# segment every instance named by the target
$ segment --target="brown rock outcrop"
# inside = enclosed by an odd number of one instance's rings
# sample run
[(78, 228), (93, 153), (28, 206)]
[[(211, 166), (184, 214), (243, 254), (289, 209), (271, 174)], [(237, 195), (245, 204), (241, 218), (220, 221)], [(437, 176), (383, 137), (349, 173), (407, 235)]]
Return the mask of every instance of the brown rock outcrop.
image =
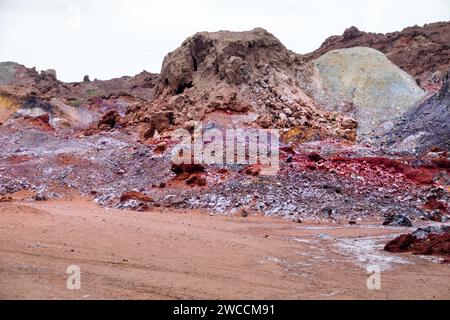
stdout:
[(395, 239), (388, 242), (384, 248), (386, 251), (399, 253), (404, 252), (412, 252), (413, 254), (424, 255), (438, 255), (443, 257), (445, 263), (448, 263), (450, 255), (450, 230), (447, 226), (440, 229), (431, 229), (433, 228), (419, 229), (411, 234), (405, 234), (400, 236)]
[[(286, 49), (278, 39), (264, 29), (259, 28), (245, 32), (232, 32), (226, 31), (198, 33), (184, 41), (180, 47), (166, 56), (163, 62), (160, 79), (155, 91), (156, 97), (153, 102), (138, 107), (128, 115), (131, 123), (141, 122), (146, 116), (151, 118), (158, 112), (173, 112), (171, 128), (182, 127), (187, 121), (201, 121), (208, 115), (218, 111), (226, 111), (236, 115), (252, 115), (254, 119), (250, 123), (261, 127), (284, 128), (297, 127), (321, 132), (320, 137), (340, 137), (346, 139), (355, 128), (348, 128), (348, 120), (338, 113), (326, 111), (311, 98), (313, 75), (313, 66), (304, 62), (303, 57)], [(146, 133), (153, 134), (155, 125), (150, 124)]]
[(144, 202), (152, 202), (153, 200), (152, 198), (140, 192), (131, 191), (123, 194), (122, 195), (120, 198), (120, 202), (125, 202), (129, 200), (134, 200)]

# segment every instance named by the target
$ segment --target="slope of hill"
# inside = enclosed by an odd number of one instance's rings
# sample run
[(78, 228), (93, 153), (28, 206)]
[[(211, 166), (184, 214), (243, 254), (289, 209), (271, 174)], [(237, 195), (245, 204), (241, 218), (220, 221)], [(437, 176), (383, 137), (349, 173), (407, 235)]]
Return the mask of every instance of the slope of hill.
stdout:
[(370, 47), (378, 50), (382, 52), (399, 67), (416, 78), (426, 88), (435, 91), (439, 89), (442, 78), (450, 68), (450, 22), (437, 22), (435, 23), (426, 24), (422, 27), (418, 26), (408, 27), (401, 31), (384, 34), (363, 32), (354, 27), (349, 28), (340, 36), (332, 36), (325, 40), (321, 47), (313, 52), (304, 56), (309, 60), (315, 59), (327, 52), (336, 49), (349, 48), (359, 46)]

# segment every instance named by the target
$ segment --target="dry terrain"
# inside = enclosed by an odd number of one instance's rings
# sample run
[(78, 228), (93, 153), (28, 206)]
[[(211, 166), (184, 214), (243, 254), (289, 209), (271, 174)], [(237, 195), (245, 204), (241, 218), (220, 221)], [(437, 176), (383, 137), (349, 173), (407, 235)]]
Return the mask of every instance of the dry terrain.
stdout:
[[(411, 27), (387, 34), (366, 33), (352, 26), (341, 35), (328, 38), (319, 49), (307, 55), (293, 52), (267, 30), (199, 32), (189, 37), (163, 59), (160, 73), (143, 72), (108, 80), (90, 79), (88, 74), (77, 82), (62, 82), (54, 69), (38, 70), (10, 61), (0, 63), (0, 299), (434, 299), (450, 299), (450, 21)], [(81, 269), (81, 289), (67, 289), (68, 266)], [(367, 281), (381, 276), (381, 289), (368, 289)]]
[[(382, 251), (383, 243), (410, 228), (383, 228), (378, 221), (355, 226), (332, 224), (299, 224), (275, 218), (252, 216), (246, 218), (235, 216), (212, 216), (200, 212), (164, 209), (141, 213), (114, 209), (107, 209), (76, 197), (71, 200), (40, 202), (20, 202), (0, 203), (0, 299), (252, 299), (450, 299), (450, 267), (435, 260), (408, 254), (392, 254)], [(81, 290), (66, 289), (66, 267), (77, 264), (81, 269)], [(368, 276), (366, 265), (378, 265), (381, 269), (381, 290), (369, 290), (366, 285)]]

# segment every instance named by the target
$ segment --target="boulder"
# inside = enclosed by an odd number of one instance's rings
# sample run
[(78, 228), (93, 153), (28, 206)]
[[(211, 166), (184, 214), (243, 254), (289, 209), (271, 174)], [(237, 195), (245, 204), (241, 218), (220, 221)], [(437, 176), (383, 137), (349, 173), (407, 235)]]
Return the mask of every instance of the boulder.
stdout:
[(383, 225), (386, 226), (406, 227), (412, 227), (412, 223), (410, 219), (405, 215), (390, 215), (386, 217), (384, 222)]
[(142, 202), (153, 202), (154, 200), (150, 197), (140, 192), (132, 191), (128, 192), (126, 192), (122, 194), (120, 198), (120, 202), (126, 202), (130, 200), (134, 200)]
[(196, 173), (203, 172), (205, 171), (205, 167), (203, 165), (199, 164), (177, 164), (173, 163), (171, 167), (171, 169), (175, 174), (179, 175), (183, 173)]

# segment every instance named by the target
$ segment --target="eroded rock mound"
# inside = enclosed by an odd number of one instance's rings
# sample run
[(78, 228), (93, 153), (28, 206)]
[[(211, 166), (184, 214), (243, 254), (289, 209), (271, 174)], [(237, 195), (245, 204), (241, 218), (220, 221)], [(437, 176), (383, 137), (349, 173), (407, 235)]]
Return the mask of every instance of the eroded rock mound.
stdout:
[(318, 72), (318, 89), (315, 96), (323, 105), (332, 110), (344, 113), (355, 118), (358, 123), (358, 135), (362, 136), (372, 134), (374, 129), (378, 129), (383, 124), (390, 121), (403, 114), (424, 96), (425, 92), (418, 86), (412, 77), (390, 62), (383, 53), (370, 48), (360, 47), (336, 50), (328, 52), (313, 62)]
[(307, 59), (316, 59), (330, 50), (361, 46), (374, 48), (384, 53), (392, 61), (398, 66), (413, 76), (422, 83), (423, 86), (431, 89), (435, 89), (439, 87), (441, 78), (450, 67), (450, 22), (438, 22), (436, 23), (426, 24), (422, 27), (416, 26), (406, 28), (399, 32), (395, 32), (384, 34), (363, 32), (354, 27), (349, 28), (340, 36), (334, 36), (330, 37), (323, 43), (319, 49), (307, 55)]
[(27, 68), (24, 66), (14, 62), (0, 62), (0, 86), (20, 86), (29, 93), (44, 94), (56, 96), (67, 92), (67, 85), (57, 80), (55, 71), (51, 69), (49, 70), (39, 72), (34, 68)]
[(34, 118), (46, 114), (50, 120), (50, 127), (58, 129), (81, 129), (90, 127), (100, 119), (105, 114), (114, 112), (124, 116), (130, 105), (138, 104), (153, 100), (156, 85), (160, 76), (144, 71), (133, 77), (124, 77), (103, 81), (96, 79), (90, 82), (87, 76), (83, 82), (67, 83), (60, 81), (56, 78), (56, 71), (52, 70), (37, 72), (35, 68), (29, 68), (13, 62), (1, 62), (0, 67), (0, 123), (18, 122), (19, 127), (23, 117)]
[(20, 88), (22, 94), (32, 94), (37, 95), (45, 99), (58, 98), (63, 98), (68, 101), (85, 103), (94, 98), (106, 98), (122, 96), (128, 96), (141, 99), (147, 101), (152, 100), (154, 96), (154, 89), (159, 79), (159, 75), (144, 71), (137, 75), (132, 77), (126, 76), (103, 81), (97, 79), (90, 81), (88, 76), (81, 82), (66, 83), (58, 80), (56, 77), (56, 71), (52, 69), (38, 72), (35, 68), (29, 68), (14, 62), (0, 62), (0, 86), (5, 90), (7, 89), (12, 90)]
[[(183, 126), (187, 121), (201, 121), (208, 115), (223, 111), (235, 114), (248, 115), (251, 123), (265, 128), (270, 127), (280, 128), (301, 127), (307, 130), (317, 130), (320, 137), (350, 137), (354, 129), (343, 125), (344, 117), (339, 114), (323, 110), (311, 97), (311, 78), (313, 74), (313, 67), (303, 61), (302, 57), (286, 49), (278, 39), (264, 29), (257, 28), (251, 31), (243, 32), (220, 31), (211, 33), (207, 32), (198, 33), (184, 41), (180, 47), (166, 56), (162, 66), (160, 81), (156, 90), (156, 99), (151, 103), (132, 112), (129, 121), (138, 123), (146, 116), (152, 117), (157, 112), (173, 112), (171, 127)], [(147, 128), (152, 132), (154, 128)]]

